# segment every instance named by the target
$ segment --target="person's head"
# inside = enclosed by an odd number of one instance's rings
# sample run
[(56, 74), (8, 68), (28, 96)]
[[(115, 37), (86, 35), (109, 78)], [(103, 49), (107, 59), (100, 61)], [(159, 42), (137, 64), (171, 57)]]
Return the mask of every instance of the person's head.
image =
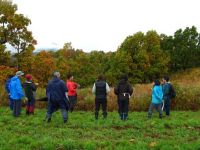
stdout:
[(16, 74), (17, 77), (20, 77), (24, 75), (25, 74), (21, 71), (17, 71)]
[(154, 79), (154, 86), (160, 86), (160, 82), (157, 78), (155, 81)]
[(98, 80), (104, 80), (105, 79), (103, 75), (102, 74), (98, 76)]
[(128, 81), (128, 75), (126, 74), (122, 74), (124, 75), (121, 75), (120, 79), (123, 80)]
[(29, 74), (28, 73), (25, 77), (27, 81), (31, 81), (32, 80), (32, 76)]
[(73, 80), (73, 75), (72, 74), (68, 74), (67, 77), (68, 80)]
[(60, 77), (60, 72), (56, 71), (53, 73), (53, 77), (61, 78)]
[(163, 81), (164, 83), (169, 82), (169, 77), (168, 76), (164, 76), (163, 79)]

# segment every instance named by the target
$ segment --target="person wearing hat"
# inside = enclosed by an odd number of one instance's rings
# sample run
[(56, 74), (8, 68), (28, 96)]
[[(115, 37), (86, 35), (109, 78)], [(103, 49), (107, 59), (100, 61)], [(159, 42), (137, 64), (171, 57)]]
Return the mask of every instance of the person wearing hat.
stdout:
[(32, 114), (34, 114), (35, 98), (36, 90), (38, 88), (35, 86), (39, 84), (36, 83), (35, 85), (32, 80), (32, 76), (29, 74), (28, 73), (25, 77), (26, 79), (25, 83), (23, 85), (25, 92), (25, 94), (28, 100), (26, 106), (26, 113), (27, 115)]
[(129, 101), (131, 94), (132, 96), (133, 90), (133, 89), (131, 85), (128, 81), (128, 76), (124, 74), (125, 75), (122, 75), (120, 79), (118, 84), (117, 85), (114, 89), (114, 93), (117, 95), (118, 103), (118, 112), (120, 116), (121, 120), (127, 120), (128, 118), (128, 113)]
[(64, 81), (60, 79), (60, 73), (58, 72), (54, 72), (53, 75), (53, 77), (49, 82), (46, 89), (46, 94), (48, 98), (48, 105), (47, 110), (48, 108), (46, 115), (47, 122), (50, 122), (51, 120), (52, 114), (59, 109), (61, 110), (61, 112), (63, 119), (64, 123), (66, 123), (68, 119), (68, 110), (69, 106), (68, 101), (68, 97), (67, 93), (68, 91)]
[(9, 86), (10, 93), (10, 97), (13, 101), (13, 115), (14, 117), (18, 117), (20, 115), (21, 111), (21, 100), (24, 96), (24, 95), (20, 79), (20, 77), (24, 75), (25, 74), (21, 71), (17, 71), (15, 76), (11, 78), (11, 80)]

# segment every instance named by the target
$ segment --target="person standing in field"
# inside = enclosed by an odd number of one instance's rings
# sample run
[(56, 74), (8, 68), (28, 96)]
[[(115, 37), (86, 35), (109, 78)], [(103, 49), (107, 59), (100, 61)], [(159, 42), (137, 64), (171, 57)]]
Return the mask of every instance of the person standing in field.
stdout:
[(23, 85), (25, 92), (25, 94), (28, 100), (26, 106), (26, 113), (27, 115), (34, 114), (35, 100), (37, 86), (35, 86), (39, 84), (35, 83), (35, 85), (32, 80), (32, 76), (29, 74), (28, 73), (25, 77), (26, 79), (25, 83)]
[(10, 110), (14, 110), (13, 109), (14, 102), (13, 101), (10, 97), (10, 91), (9, 87), (11, 79), (13, 76), (14, 75), (9, 75), (5, 83), (5, 89), (8, 95), (9, 102)]
[(114, 93), (117, 95), (118, 103), (118, 112), (120, 116), (120, 119), (123, 120), (127, 120), (128, 118), (129, 102), (129, 100), (133, 92), (133, 89), (131, 85), (128, 80), (128, 76), (126, 75), (122, 75), (120, 79), (120, 80), (117, 85), (114, 89)]
[(164, 109), (166, 113), (166, 116), (170, 116), (170, 111), (171, 99), (174, 98), (175, 98), (176, 94), (174, 89), (172, 85), (169, 81), (169, 77), (168, 76), (164, 76), (162, 82), (163, 80), (163, 87), (162, 85), (163, 93), (164, 105)]
[(68, 94), (70, 105), (70, 110), (69, 108), (70, 112), (73, 112), (74, 108), (77, 103), (77, 91), (76, 91), (80, 86), (78, 83), (74, 82), (74, 80), (73, 75), (69, 74), (67, 78), (66, 85), (68, 90)]
[(46, 94), (48, 98), (48, 104), (46, 116), (47, 122), (50, 122), (51, 120), (52, 114), (59, 109), (61, 110), (61, 112), (63, 119), (64, 123), (66, 123), (68, 119), (68, 97), (67, 93), (68, 91), (66, 86), (64, 82), (60, 78), (60, 73), (58, 72), (54, 72), (53, 75), (53, 77), (49, 82), (46, 89)]
[(161, 106), (162, 108), (163, 97), (162, 86), (161, 88), (160, 82), (159, 80), (155, 80), (154, 83), (152, 91), (152, 95), (151, 102), (148, 113), (148, 118), (151, 118), (153, 109), (156, 108), (157, 111), (158, 109), (159, 114), (159, 118), (162, 118), (162, 110)]
[(21, 101), (24, 96), (24, 95), (20, 79), (20, 77), (24, 75), (25, 74), (21, 71), (17, 71), (15, 76), (11, 78), (11, 80), (9, 86), (10, 93), (10, 97), (13, 101), (13, 115), (14, 117), (18, 117), (21, 113)]
[(97, 121), (99, 114), (100, 106), (102, 106), (103, 116), (105, 118), (107, 118), (107, 95), (110, 90), (109, 86), (104, 79), (104, 76), (103, 75), (99, 75), (98, 79), (94, 84), (92, 90), (92, 92), (95, 96), (95, 118)]

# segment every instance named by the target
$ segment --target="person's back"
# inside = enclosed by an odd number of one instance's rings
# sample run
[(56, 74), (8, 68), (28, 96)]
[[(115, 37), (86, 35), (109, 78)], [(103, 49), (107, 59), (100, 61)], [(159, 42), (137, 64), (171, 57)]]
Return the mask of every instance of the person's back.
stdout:
[(66, 93), (65, 89), (66, 90), (64, 81), (61, 80), (57, 78), (53, 78), (48, 84), (46, 91), (47, 95), (49, 99), (59, 101), (59, 100), (63, 100), (63, 99), (65, 96), (65, 91)]
[(19, 76), (13, 76), (15, 77), (11, 78), (10, 85), (9, 83), (10, 95), (11, 99), (15, 100), (19, 100), (24, 96), (20, 80), (18, 77)]
[(161, 109), (163, 98), (163, 93), (161, 85), (160, 87), (160, 82), (157, 78), (155, 81), (154, 79), (154, 83), (152, 91), (151, 102), (149, 108), (148, 114), (148, 118), (151, 118), (152, 114), (154, 108), (156, 108), (156, 109), (159, 113), (159, 118), (162, 118), (162, 109)]
[(34, 92), (36, 91), (36, 87), (34, 83), (30, 82), (28, 82), (26, 81), (23, 85), (25, 92), (26, 97), (30, 100), (32, 100), (34, 97)]
[(169, 77), (168, 76), (164, 76), (166, 77), (163, 77), (163, 87), (162, 85), (163, 91), (164, 107), (165, 113), (166, 111), (166, 116), (169, 116), (170, 115), (171, 99), (175, 97), (175, 93), (174, 89), (172, 85), (169, 81)]
[(46, 116), (47, 120), (47, 122), (49, 122), (51, 121), (51, 117), (53, 113), (54, 112), (59, 109), (61, 109), (61, 111), (64, 123), (66, 123), (68, 118), (67, 112), (69, 107), (68, 104), (67, 95), (66, 95), (68, 90), (67, 89), (66, 85), (65, 85), (64, 81), (60, 80), (60, 73), (58, 72), (54, 72), (53, 77), (49, 82), (47, 87), (46, 90), (46, 94), (48, 98), (48, 108)]
[(128, 118), (129, 102), (130, 96), (132, 95), (133, 91), (133, 89), (131, 85), (128, 81), (128, 76), (126, 75), (122, 75), (120, 80), (116, 87), (114, 88), (114, 92), (117, 96), (118, 104), (118, 112), (120, 116), (121, 120), (126, 120)]
[(94, 84), (92, 90), (92, 92), (95, 96), (95, 119), (98, 119), (99, 109), (100, 111), (100, 106), (102, 106), (103, 116), (105, 119), (107, 116), (107, 94), (110, 90), (109, 86), (106, 82), (103, 75), (99, 75), (98, 78), (98, 79)]
[(152, 103), (157, 104), (158, 104), (162, 103), (163, 97), (162, 87), (158, 85), (157, 85), (153, 87), (152, 94)]
[(96, 90), (95, 94), (96, 98), (101, 99), (106, 99), (107, 94), (106, 89), (106, 82), (101, 80), (99, 80), (95, 82)]
[(130, 95), (131, 96), (133, 92), (133, 90), (129, 82), (123, 79), (121, 79), (118, 84), (116, 88), (114, 90), (115, 94), (119, 97), (117, 98), (123, 100), (129, 99)]
[(24, 96), (24, 95), (20, 79), (21, 76), (25, 74), (21, 71), (17, 71), (16, 74), (16, 76), (12, 77), (9, 85), (10, 95), (10, 97), (13, 101), (13, 114), (16, 118), (17, 117), (20, 115), (21, 111), (21, 100)]

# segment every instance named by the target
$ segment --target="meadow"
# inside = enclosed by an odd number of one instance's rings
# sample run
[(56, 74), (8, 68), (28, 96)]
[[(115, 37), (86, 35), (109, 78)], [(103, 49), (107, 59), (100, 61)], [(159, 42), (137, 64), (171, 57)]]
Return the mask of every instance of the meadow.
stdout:
[(100, 118), (99, 120), (95, 120), (94, 117), (93, 112), (81, 111), (77, 111), (69, 114), (69, 119), (67, 124), (64, 124), (61, 118), (61, 115), (59, 111), (53, 115), (52, 122), (48, 123), (44, 121), (45, 113), (46, 109), (36, 109), (36, 112), (34, 116), (26, 116), (24, 110), (21, 116), (17, 118), (12, 117), (10, 110), (4, 107), (0, 109), (1, 118), (0, 116), (0, 149), (5, 150), (49, 150), (53, 149), (60, 150), (71, 150), (78, 149), (94, 150), (109, 149), (144, 150), (148, 149), (163, 150), (200, 150), (200, 112), (182, 111), (173, 111), (170, 118), (166, 117), (162, 119), (158, 119), (158, 113), (154, 112), (152, 119), (147, 119), (147, 112), (133, 112), (129, 113), (129, 119), (126, 121), (121, 121), (116, 112), (109, 112), (107, 119)]

